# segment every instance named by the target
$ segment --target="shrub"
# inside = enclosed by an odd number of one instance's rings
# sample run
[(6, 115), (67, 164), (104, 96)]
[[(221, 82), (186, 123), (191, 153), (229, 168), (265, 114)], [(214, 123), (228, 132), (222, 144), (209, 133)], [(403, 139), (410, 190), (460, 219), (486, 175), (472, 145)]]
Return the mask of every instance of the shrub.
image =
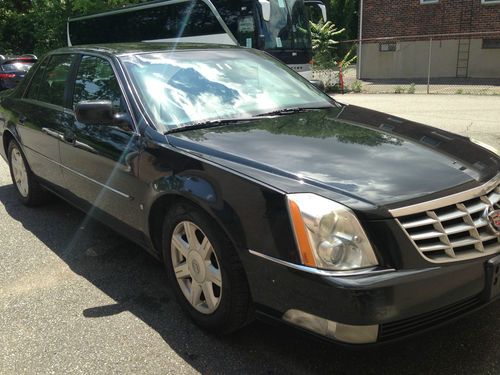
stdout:
[(346, 68), (354, 62), (357, 56), (354, 53), (357, 45), (353, 44), (349, 50), (345, 53), (345, 45), (340, 48), (338, 38), (345, 32), (345, 28), (339, 29), (330, 21), (323, 23), (314, 23), (310, 21), (312, 44), (314, 65), (322, 69), (331, 69), (339, 67)]
[(362, 91), (362, 85), (363, 85), (362, 81), (358, 80), (355, 80), (351, 85), (351, 91), (355, 93), (361, 93)]
[(398, 85), (395, 89), (394, 93), (397, 94), (401, 94), (405, 92), (403, 91), (405, 91), (403, 87), (399, 86)]

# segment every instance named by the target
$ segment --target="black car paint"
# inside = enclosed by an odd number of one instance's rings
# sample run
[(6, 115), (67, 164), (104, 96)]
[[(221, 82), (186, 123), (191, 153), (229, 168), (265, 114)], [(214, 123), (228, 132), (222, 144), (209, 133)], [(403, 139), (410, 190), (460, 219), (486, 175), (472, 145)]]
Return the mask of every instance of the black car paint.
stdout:
[[(173, 146), (203, 154), (206, 158), (217, 159), (221, 165), (226, 160), (252, 167), (258, 171), (267, 171), (302, 182), (294, 187), (281, 187), (287, 193), (304, 191), (303, 185), (313, 185), (362, 201), (366, 204), (382, 206), (391, 205), (425, 196), (476, 180), (485, 181), (495, 176), (498, 170), (498, 161), (485, 151), (468, 146), (469, 141), (452, 134), (427, 129), (417, 124), (402, 123), (391, 132), (380, 130), (379, 125), (387, 121), (387, 116), (373, 112), (368, 114), (356, 107), (345, 106), (326, 110), (315, 110), (294, 114), (213, 129), (185, 131), (168, 138)], [(426, 146), (418, 137), (428, 137), (436, 140), (437, 146)], [(445, 154), (450, 144), (457, 149), (453, 154)], [(371, 119), (370, 123), (357, 117), (363, 114)], [(413, 128), (407, 135), (409, 126)]]
[[(22, 98), (32, 74), (16, 89), (0, 97), (0, 132), (3, 142), (0, 152), (5, 159), (5, 141), (11, 136), (19, 143), (33, 172), (53, 191), (129, 238), (160, 258), (160, 236), (162, 213), (175, 199), (186, 199), (198, 205), (217, 222), (238, 249), (256, 306), (279, 317), (291, 306), (346, 324), (383, 323), (436, 309), (477, 294), (484, 288), (484, 259), (439, 266), (428, 263), (414, 249), (411, 243), (388, 213), (389, 208), (441, 197), (451, 193), (478, 186), (496, 175), (500, 167), (499, 158), (460, 136), (384, 114), (352, 106), (336, 105), (328, 110), (317, 110), (203, 130), (192, 130), (165, 136), (154, 129), (116, 55), (154, 47), (122, 46), (115, 50), (103, 47), (63, 49), (55, 53), (93, 54), (104, 57), (113, 63), (132, 116), (132, 128), (128, 131), (114, 127), (87, 126), (76, 121), (70, 104), (71, 88), (67, 92), (64, 108), (46, 105)], [(250, 254), (249, 249), (293, 263), (300, 263), (287, 211), (286, 193), (312, 192), (349, 206), (361, 220), (378, 256), (381, 269), (399, 271), (347, 277), (331, 277), (312, 275), (269, 262)], [(338, 178), (338, 168), (347, 160), (351, 161), (352, 179)], [(376, 181), (389, 177), (386, 189), (371, 189)], [(401, 150), (402, 159), (395, 160), (387, 153), (392, 150)], [(324, 157), (321, 170), (315, 164), (316, 155)], [(384, 162), (394, 166), (390, 171), (384, 170)], [(391, 311), (388, 307), (398, 305), (399, 311)]]

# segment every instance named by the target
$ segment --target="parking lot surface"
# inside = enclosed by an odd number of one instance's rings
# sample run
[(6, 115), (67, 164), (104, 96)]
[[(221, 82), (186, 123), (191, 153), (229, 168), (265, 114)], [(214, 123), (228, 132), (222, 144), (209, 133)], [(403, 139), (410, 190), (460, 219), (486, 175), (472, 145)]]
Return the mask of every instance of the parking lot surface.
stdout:
[(500, 150), (500, 96), (462, 95), (415, 95), (401, 94), (397, 95), (391, 94), (349, 94), (347, 95), (333, 95), (335, 99), (343, 103), (357, 105), (388, 113), (415, 121), (441, 128), (448, 131), (471, 137), (490, 144)]
[(353, 350), (308, 338), (288, 329), (255, 322), (236, 334), (221, 338), (206, 333), (195, 326), (184, 316), (168, 287), (162, 265), (136, 246), (57, 198), (42, 207), (26, 208), (17, 201), (6, 164), (0, 159), (0, 374), (231, 374), (476, 374), (500, 374), (500, 301), (447, 326), (399, 342), (377, 347)]

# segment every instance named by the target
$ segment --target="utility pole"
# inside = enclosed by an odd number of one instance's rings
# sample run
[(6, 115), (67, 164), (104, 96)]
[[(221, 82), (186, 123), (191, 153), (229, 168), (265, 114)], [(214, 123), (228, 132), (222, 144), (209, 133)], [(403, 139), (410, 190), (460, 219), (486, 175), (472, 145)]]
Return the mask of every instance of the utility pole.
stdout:
[(363, 0), (360, 0), (359, 23), (359, 40), (358, 44), (357, 65), (357, 79), (361, 79), (361, 74), (362, 54), (362, 49), (363, 29), (363, 9), (364, 7)]

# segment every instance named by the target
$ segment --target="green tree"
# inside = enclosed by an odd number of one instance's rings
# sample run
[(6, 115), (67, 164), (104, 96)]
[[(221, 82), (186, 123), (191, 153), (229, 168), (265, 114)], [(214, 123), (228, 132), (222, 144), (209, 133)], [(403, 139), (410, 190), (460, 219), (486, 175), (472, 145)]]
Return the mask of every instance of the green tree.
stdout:
[(340, 40), (352, 40), (358, 38), (359, 18), (359, 14), (358, 16), (360, 0), (329, 0), (324, 2), (327, 6), (327, 10), (329, 19), (340, 28), (343, 28), (347, 31), (342, 35)]
[(338, 43), (338, 38), (345, 33), (345, 29), (338, 29), (330, 20), (324, 24), (320, 23), (316, 24), (310, 21), (311, 28), (312, 42), (314, 57), (314, 64), (316, 68), (325, 69), (330, 69), (339, 67), (346, 68), (358, 58), (355, 54), (355, 46), (353, 43), (350, 49), (342, 48), (346, 46)]
[(338, 53), (338, 44), (337, 37), (346, 31), (343, 29), (338, 29), (332, 21), (328, 21), (325, 23), (321, 23), (316, 24), (310, 21), (312, 40), (312, 46), (314, 54), (314, 61), (316, 66), (323, 68), (335, 68), (340, 60)]

